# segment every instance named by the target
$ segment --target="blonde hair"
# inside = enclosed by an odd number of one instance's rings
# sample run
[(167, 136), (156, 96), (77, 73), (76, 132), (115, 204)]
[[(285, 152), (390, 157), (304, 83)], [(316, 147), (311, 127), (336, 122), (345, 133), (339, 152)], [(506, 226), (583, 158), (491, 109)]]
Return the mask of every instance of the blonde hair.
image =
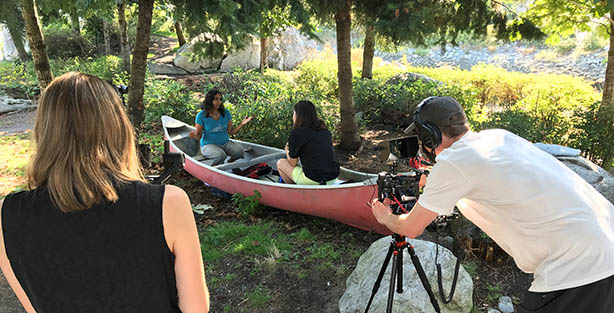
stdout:
[(27, 178), (30, 189), (42, 186), (47, 188), (55, 206), (64, 212), (73, 212), (89, 208), (106, 200), (113, 202), (119, 200), (116, 188), (118, 183), (130, 181), (145, 181), (142, 172), (136, 152), (134, 130), (127, 116), (119, 96), (111, 85), (97, 77), (76, 72), (69, 72), (53, 80), (40, 96), (33, 134), (33, 138), (36, 149), (28, 164)]

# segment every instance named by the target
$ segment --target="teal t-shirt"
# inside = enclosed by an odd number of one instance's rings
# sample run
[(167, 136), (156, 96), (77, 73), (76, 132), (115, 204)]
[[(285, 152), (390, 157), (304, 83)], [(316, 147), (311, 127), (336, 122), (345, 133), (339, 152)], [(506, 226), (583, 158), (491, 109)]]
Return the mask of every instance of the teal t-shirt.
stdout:
[(202, 110), (196, 115), (195, 123), (203, 126), (203, 134), (200, 140), (200, 145), (203, 146), (209, 144), (223, 145), (229, 140), (228, 133), (228, 123), (232, 117), (230, 112), (226, 109), (224, 109), (225, 114), (220, 116), (218, 120), (206, 116), (206, 112)]

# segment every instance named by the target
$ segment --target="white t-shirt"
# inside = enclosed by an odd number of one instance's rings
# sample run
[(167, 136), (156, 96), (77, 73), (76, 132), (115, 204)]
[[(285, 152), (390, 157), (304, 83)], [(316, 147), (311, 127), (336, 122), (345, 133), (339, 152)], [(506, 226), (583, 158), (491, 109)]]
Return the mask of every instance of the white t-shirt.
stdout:
[(535, 292), (547, 292), (585, 285), (614, 275), (614, 206), (581, 177), (550, 155), (542, 151), (524, 139), (504, 130), (494, 129), (477, 133), (469, 132), (438, 155), (419, 201), (420, 205), (438, 214), (450, 214), (456, 204), (463, 215), (484, 231), (503, 249), (513, 257), (518, 267), (525, 272), (534, 274), (534, 280), (529, 290)]

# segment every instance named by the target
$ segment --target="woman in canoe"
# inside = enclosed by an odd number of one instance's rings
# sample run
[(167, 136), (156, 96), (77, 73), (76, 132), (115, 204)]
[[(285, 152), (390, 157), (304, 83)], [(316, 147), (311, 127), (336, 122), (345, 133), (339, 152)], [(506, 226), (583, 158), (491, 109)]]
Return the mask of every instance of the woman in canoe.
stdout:
[(36, 149), (28, 165), (27, 178), (31, 190), (9, 194), (0, 205), (0, 266), (9, 284), (28, 313), (113, 312), (133, 313), (138, 312), (207, 312), (209, 308), (209, 293), (206, 285), (198, 234), (189, 199), (182, 189), (169, 185), (149, 185), (144, 179), (136, 152), (134, 131), (118, 95), (110, 84), (94, 76), (71, 72), (54, 79), (39, 97), (36, 119), (32, 137)]
[(229, 134), (234, 135), (246, 124), (252, 120), (252, 117), (246, 117), (237, 127), (233, 126), (231, 113), (223, 107), (222, 94), (216, 89), (212, 89), (207, 94), (201, 106), (201, 110), (197, 115), (195, 121), (195, 130), (189, 133), (190, 137), (200, 141), (200, 145), (201, 153), (207, 158), (213, 160), (212, 166), (222, 163), (229, 154), (230, 157), (229, 162), (243, 157), (244, 150), (241, 145), (229, 140)]
[[(322, 120), (318, 118), (314, 104), (309, 101), (302, 100), (295, 104), (293, 117), (293, 128), (286, 146), (286, 159), (280, 159), (277, 163), (278, 170), (284, 182), (289, 183), (318, 185), (333, 184), (339, 175), (340, 169), (333, 148), (331, 134)], [(300, 158), (301, 165), (297, 165)]]

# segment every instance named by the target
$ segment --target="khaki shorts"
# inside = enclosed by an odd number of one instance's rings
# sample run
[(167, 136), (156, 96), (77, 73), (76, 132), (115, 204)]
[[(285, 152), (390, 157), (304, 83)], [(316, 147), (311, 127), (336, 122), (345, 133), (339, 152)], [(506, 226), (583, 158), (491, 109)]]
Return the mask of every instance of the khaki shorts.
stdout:
[[(297, 165), (293, 170), (292, 173), (292, 180), (296, 183), (294, 184), (307, 185), (320, 185), (320, 183), (312, 180), (305, 176), (302, 167)], [(337, 179), (338, 178), (336, 178), (326, 182), (326, 185), (331, 185), (335, 183)]]

